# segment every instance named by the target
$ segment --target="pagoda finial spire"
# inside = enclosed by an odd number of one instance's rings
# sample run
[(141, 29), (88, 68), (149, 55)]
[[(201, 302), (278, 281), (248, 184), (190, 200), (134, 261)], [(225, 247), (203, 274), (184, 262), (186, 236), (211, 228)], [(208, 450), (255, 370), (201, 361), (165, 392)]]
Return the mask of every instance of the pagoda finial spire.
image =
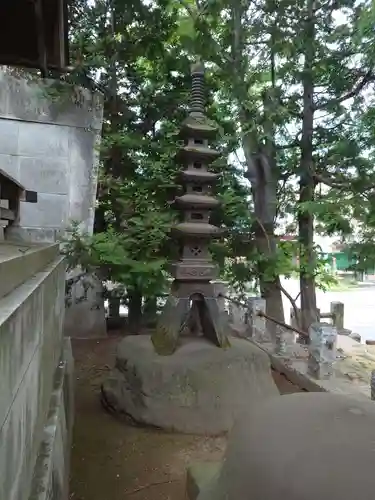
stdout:
[(198, 61), (191, 66), (192, 85), (191, 100), (190, 110), (190, 114), (198, 113), (200, 114), (204, 114), (205, 108), (204, 83), (205, 71), (204, 64)]

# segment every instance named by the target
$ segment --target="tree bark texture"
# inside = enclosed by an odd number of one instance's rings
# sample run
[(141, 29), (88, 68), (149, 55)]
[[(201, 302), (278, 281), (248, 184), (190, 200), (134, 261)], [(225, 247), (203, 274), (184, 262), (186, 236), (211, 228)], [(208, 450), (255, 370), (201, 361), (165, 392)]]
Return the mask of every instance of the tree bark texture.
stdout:
[(299, 201), (302, 205), (298, 215), (300, 259), (301, 318), (301, 329), (307, 332), (311, 324), (318, 319), (317, 314), (315, 286), (315, 269), (316, 257), (314, 249), (314, 218), (311, 210), (307, 209), (302, 204), (313, 201), (314, 197), (315, 184), (313, 174), (313, 137), (314, 115), (314, 91), (313, 68), (315, 53), (315, 33), (314, 0), (307, 0), (306, 11), (306, 18), (303, 35), (305, 40), (303, 79), (303, 112), (301, 144)]

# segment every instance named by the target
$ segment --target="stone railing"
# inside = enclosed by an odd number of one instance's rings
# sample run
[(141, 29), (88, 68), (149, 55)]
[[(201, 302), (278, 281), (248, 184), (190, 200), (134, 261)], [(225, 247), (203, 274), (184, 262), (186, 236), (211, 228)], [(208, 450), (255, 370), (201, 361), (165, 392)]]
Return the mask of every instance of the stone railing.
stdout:
[[(308, 455), (315, 437), (314, 433), (305, 440), (306, 428), (306, 418), (318, 423), (320, 429), (328, 429), (326, 438), (314, 444), (322, 450), (314, 455), (318, 458), (327, 451), (326, 441), (335, 442), (330, 426), (333, 414), (338, 415), (338, 410), (326, 412), (327, 426), (322, 425), (325, 409), (339, 402), (345, 410), (339, 417), (342, 434), (337, 440), (337, 450), (344, 439), (352, 440), (352, 451), (358, 444), (358, 436), (365, 434), (364, 443), (368, 443), (368, 437), (371, 433), (372, 404), (369, 399), (375, 400), (375, 346), (367, 346), (356, 341), (345, 334), (339, 334), (343, 329), (343, 314), (336, 314), (337, 308), (343, 312), (343, 304), (332, 303), (330, 313), (320, 315), (320, 319), (328, 319), (331, 323), (320, 321), (311, 325), (308, 334), (300, 330), (297, 325), (287, 325), (270, 317), (266, 312), (266, 301), (258, 297), (247, 298), (246, 303), (234, 299), (222, 292), (224, 298), (232, 303), (229, 317), (234, 334), (247, 339), (269, 355), (272, 367), (301, 389), (311, 393), (324, 392), (335, 394), (335, 398), (317, 394), (291, 394), (265, 401), (265, 413), (258, 413), (263, 403), (249, 404), (248, 414), (243, 419), (245, 432), (238, 432), (238, 424), (232, 433), (224, 460), (219, 462), (202, 462), (190, 465), (187, 475), (187, 499), (192, 500), (199, 498), (209, 499), (222, 496), (229, 499), (236, 498), (246, 482), (244, 478), (251, 474), (252, 479), (242, 490), (246, 494), (256, 482), (254, 478), (264, 469), (264, 457), (275, 457), (275, 453), (266, 451), (267, 441), (258, 437), (265, 435), (263, 429), (276, 429), (274, 442), (279, 443), (280, 429), (288, 429), (290, 436), (284, 437), (289, 453), (285, 462), (290, 466), (290, 457), (303, 447)], [(286, 465), (279, 466), (282, 455), (274, 460), (276, 474), (271, 472), (264, 484), (269, 485), (269, 478), (280, 477), (293, 486), (285, 489), (291, 492), (295, 484), (295, 475), (279, 474), (288, 470)], [(355, 487), (338, 488), (338, 495), (331, 494), (333, 490), (330, 485), (324, 498), (342, 498), (345, 491), (354, 491)], [(361, 465), (355, 475), (347, 473), (358, 460), (349, 462), (348, 470), (344, 476), (353, 487), (353, 477), (357, 478)], [(242, 470), (237, 456), (256, 458), (247, 461), (242, 478), (238, 471)], [(272, 320), (276, 326), (275, 333), (269, 334), (266, 326)], [(296, 340), (296, 335), (310, 338), (307, 344), (299, 344)], [(256, 498), (263, 498), (257, 483), (253, 489), (257, 492)], [(299, 484), (302, 491), (313, 491), (305, 486), (305, 480)], [(363, 422), (368, 415), (369, 426), (363, 431)], [(276, 498), (279, 487), (266, 497)], [(280, 426), (280, 415), (285, 417), (286, 426)], [(306, 479), (312, 469), (308, 463), (308, 472), (301, 475)], [(343, 396), (352, 396), (347, 407)], [(360, 422), (353, 422), (353, 413), (359, 416)], [(263, 460), (257, 461), (258, 454), (254, 450), (260, 451)], [(260, 425), (258, 429), (253, 426), (258, 417)], [(359, 454), (363, 454), (363, 446), (359, 445)], [(298, 410), (299, 405), (308, 417)], [(275, 416), (276, 426), (271, 420)], [(275, 407), (282, 409), (279, 414)], [(262, 433), (257, 430), (263, 426)], [(297, 406), (290, 406), (297, 401)], [(341, 462), (338, 467), (341, 473)], [(238, 439), (238, 444), (232, 445)]]
[[(320, 308), (318, 311), (319, 320), (329, 320), (332, 325), (335, 326), (339, 335), (345, 335), (349, 336), (358, 342), (362, 341), (360, 335), (349, 330), (344, 327), (344, 303), (338, 301), (334, 301), (330, 303), (330, 311), (325, 313), (320, 311)], [(290, 313), (290, 324), (297, 328), (300, 323), (299, 316), (297, 319), (295, 311), (292, 307)], [(300, 309), (297, 309), (298, 317), (300, 314)]]
[[(341, 303), (332, 303), (331, 312), (324, 315), (324, 319), (331, 320), (331, 323), (320, 321), (311, 325), (309, 332), (302, 332), (295, 324), (289, 325), (276, 321), (276, 332), (272, 337), (267, 330), (267, 321), (273, 320), (266, 313), (266, 301), (259, 297), (252, 297), (247, 299), (246, 304), (241, 301), (236, 301), (222, 292), (223, 297), (231, 303), (229, 315), (229, 323), (234, 335), (246, 338), (256, 344), (269, 354), (273, 367), (278, 371), (285, 374), (289, 380), (307, 391), (322, 391), (352, 394), (370, 397), (370, 386), (371, 372), (375, 364), (375, 347), (363, 345), (357, 341), (353, 334), (348, 335), (348, 330), (339, 327), (343, 325), (343, 316), (335, 313), (344, 307)], [(296, 339), (302, 336), (310, 338), (307, 344), (300, 344)], [(375, 398), (375, 374), (373, 392)]]

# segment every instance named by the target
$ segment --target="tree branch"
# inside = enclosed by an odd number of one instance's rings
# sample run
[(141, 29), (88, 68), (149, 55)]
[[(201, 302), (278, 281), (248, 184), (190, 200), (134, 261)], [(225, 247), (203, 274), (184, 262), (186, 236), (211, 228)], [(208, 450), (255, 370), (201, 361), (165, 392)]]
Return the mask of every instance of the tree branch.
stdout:
[[(206, 7), (205, 6), (201, 7), (197, 0), (195, 4), (196, 9), (194, 10), (189, 3), (184, 0), (178, 0), (179, 4), (185, 9), (194, 22), (196, 24), (204, 22), (203, 17), (204, 12)], [(229, 64), (233, 64), (233, 60), (222, 50), (220, 46), (211, 35), (210, 37), (210, 41), (213, 46), (213, 49), (215, 53), (220, 55), (224, 63)], [(216, 60), (216, 62), (220, 68), (220, 65)]]
[(370, 69), (355, 86), (352, 90), (341, 96), (330, 100), (321, 102), (314, 105), (314, 111), (324, 109), (328, 107), (335, 106), (345, 101), (358, 95), (364, 88), (368, 83), (375, 81), (375, 74)]
[(280, 283), (278, 286), (279, 290), (285, 295), (290, 302), (294, 312), (296, 324), (299, 329), (300, 325), (298, 310), (296, 303), (297, 298), (298, 300), (299, 294), (295, 300)]
[(349, 187), (348, 184), (352, 183), (351, 182), (350, 180), (344, 181), (338, 181), (327, 178), (324, 177), (319, 174), (315, 173), (313, 173), (313, 179), (314, 179), (316, 183), (322, 183), (330, 187), (338, 189), (345, 189)]
[(299, 131), (296, 135), (293, 141), (290, 143), (282, 145), (276, 145), (276, 149), (279, 150), (292, 149), (298, 147), (300, 147), (301, 143), (300, 141), (301, 131)]

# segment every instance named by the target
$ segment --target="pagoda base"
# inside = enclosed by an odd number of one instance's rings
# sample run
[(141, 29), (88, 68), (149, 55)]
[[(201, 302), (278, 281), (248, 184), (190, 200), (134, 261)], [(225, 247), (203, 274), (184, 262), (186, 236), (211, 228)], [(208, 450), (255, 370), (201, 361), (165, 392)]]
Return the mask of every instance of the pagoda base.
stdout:
[(187, 325), (193, 334), (201, 328), (203, 336), (217, 346), (223, 348), (231, 346), (227, 336), (228, 327), (226, 315), (222, 313), (214, 287), (213, 283), (187, 282), (179, 282), (177, 279), (172, 285), (170, 294), (158, 321), (155, 332), (152, 336), (152, 341), (156, 352), (160, 355), (171, 355), (177, 348), (180, 336)]
[(120, 342), (116, 358), (116, 365), (109, 378), (102, 387), (103, 402), (115, 413), (128, 416), (137, 423), (156, 427), (169, 431), (194, 434), (217, 435), (227, 432), (232, 426), (234, 420), (239, 413), (250, 406), (257, 406), (261, 399), (279, 394), (271, 374), (270, 361), (268, 355), (253, 344), (243, 339), (231, 339), (231, 347), (227, 349), (219, 349), (204, 339), (186, 338), (182, 340), (178, 350), (171, 356), (159, 356), (155, 351), (149, 335), (128, 336)]

